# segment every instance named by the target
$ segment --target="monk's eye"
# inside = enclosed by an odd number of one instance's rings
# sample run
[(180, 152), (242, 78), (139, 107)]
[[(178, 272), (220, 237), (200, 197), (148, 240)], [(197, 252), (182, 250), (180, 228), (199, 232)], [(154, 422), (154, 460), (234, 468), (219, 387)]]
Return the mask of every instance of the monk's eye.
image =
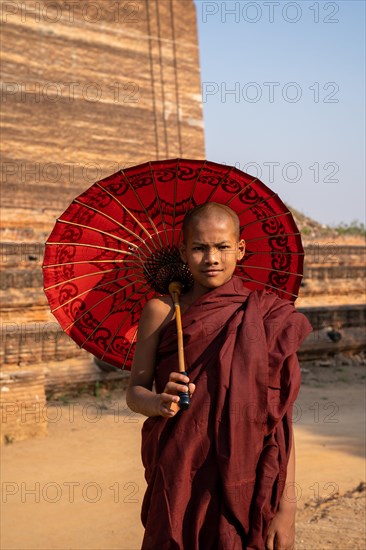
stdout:
[(228, 245), (222, 245), (218, 248), (220, 248), (220, 250), (230, 249), (231, 247)]
[(199, 251), (203, 249), (202, 247), (198, 246), (194, 247), (191, 249), (194, 251)]

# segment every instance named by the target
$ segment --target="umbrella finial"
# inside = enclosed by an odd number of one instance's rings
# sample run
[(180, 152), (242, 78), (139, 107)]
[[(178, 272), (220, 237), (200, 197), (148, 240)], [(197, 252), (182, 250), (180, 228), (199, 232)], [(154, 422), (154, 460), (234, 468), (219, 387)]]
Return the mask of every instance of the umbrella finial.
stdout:
[(151, 254), (143, 263), (143, 270), (147, 283), (156, 291), (162, 294), (170, 294), (169, 285), (173, 281), (177, 284), (181, 284), (181, 292), (185, 292), (193, 286), (193, 277), (188, 265), (184, 264), (181, 258), (177, 246), (166, 247)]

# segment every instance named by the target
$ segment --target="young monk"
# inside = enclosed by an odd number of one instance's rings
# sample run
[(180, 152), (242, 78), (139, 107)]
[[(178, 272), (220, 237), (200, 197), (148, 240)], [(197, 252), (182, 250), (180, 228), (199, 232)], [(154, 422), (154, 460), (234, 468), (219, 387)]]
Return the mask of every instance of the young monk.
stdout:
[[(239, 218), (228, 206), (208, 202), (187, 213), (183, 226), (183, 243), (180, 250), (182, 260), (188, 264), (194, 279), (193, 288), (181, 297), (181, 304), (187, 376), (178, 372), (177, 338), (171, 297), (154, 298), (146, 304), (141, 317), (127, 400), (130, 409), (149, 417), (142, 427), (142, 459), (148, 486), (143, 500), (141, 518), (145, 529), (142, 550), (290, 550), (294, 549), (296, 502), (295, 481), (295, 451), (292, 426), (293, 405), (300, 387), (300, 372), (296, 351), (311, 328), (307, 320), (291, 303), (265, 291), (252, 291), (244, 287), (240, 278), (233, 275), (237, 263), (245, 255), (245, 243), (240, 238)], [(188, 390), (191, 395), (191, 407), (185, 411), (179, 409), (177, 393)], [(156, 393), (151, 390), (155, 380)]]

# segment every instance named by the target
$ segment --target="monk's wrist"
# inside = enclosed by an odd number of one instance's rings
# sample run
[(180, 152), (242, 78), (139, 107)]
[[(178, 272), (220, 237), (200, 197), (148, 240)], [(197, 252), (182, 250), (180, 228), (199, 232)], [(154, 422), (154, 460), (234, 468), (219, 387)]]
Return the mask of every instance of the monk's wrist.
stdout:
[(279, 503), (278, 510), (289, 514), (290, 515), (295, 515), (297, 510), (297, 502), (291, 501), (286, 498), (287, 497), (282, 497), (282, 498)]
[(131, 410), (138, 413), (148, 417), (155, 416), (160, 416), (161, 414), (160, 406), (161, 402), (159, 397), (156, 393), (151, 391), (146, 388), (139, 386), (134, 386), (128, 390), (127, 399), (127, 404)]
[(160, 394), (153, 394), (153, 405), (152, 410), (153, 408), (153, 414), (150, 416), (163, 416), (161, 410), (161, 401)]

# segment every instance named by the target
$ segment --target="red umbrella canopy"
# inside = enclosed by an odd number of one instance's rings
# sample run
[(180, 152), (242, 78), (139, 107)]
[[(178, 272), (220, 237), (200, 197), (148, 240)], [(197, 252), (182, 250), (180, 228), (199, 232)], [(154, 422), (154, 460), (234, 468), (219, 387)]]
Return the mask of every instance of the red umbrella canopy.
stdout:
[(157, 294), (168, 294), (167, 287), (172, 280), (182, 280), (185, 291), (193, 282), (188, 268), (180, 260), (178, 249), (182, 236), (182, 222), (187, 211), (198, 205), (213, 201), (230, 206), (238, 215), (241, 223), (241, 236), (246, 242), (246, 255), (235, 271), (249, 289), (266, 289), (292, 301), (296, 299), (302, 277), (303, 253), (300, 234), (291, 213), (278, 196), (259, 180), (233, 167), (202, 160), (171, 159), (145, 163), (116, 173), (95, 183), (75, 199), (57, 221), (46, 243), (44, 262), (44, 289), (52, 311), (66, 333), (78, 344), (100, 359), (119, 368), (130, 369), (135, 345), (138, 321), (143, 307), (147, 301)]

